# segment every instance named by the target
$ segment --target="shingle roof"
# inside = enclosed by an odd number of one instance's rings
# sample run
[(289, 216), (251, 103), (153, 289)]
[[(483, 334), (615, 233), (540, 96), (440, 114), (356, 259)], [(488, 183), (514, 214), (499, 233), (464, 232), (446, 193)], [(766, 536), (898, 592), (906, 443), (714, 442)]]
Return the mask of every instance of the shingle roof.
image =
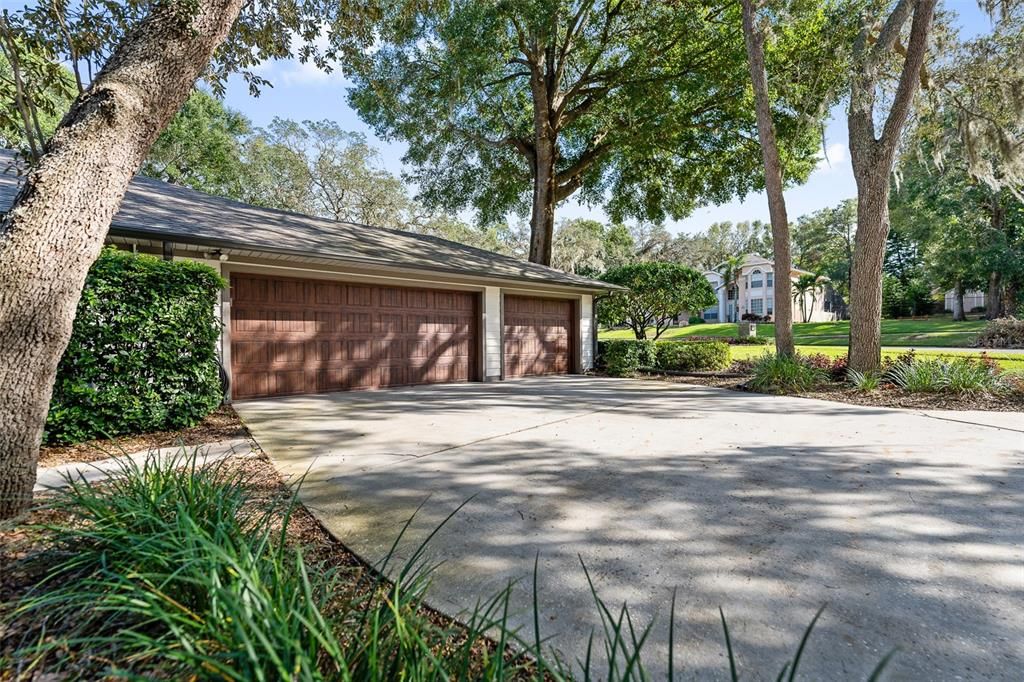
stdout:
[[(354, 264), (404, 268), (603, 290), (618, 289), (615, 285), (593, 280), (431, 236), (335, 221), (284, 211), (258, 207), (136, 175), (131, 183), (122, 204), (111, 225), (112, 234), (266, 252), (332, 259)], [(13, 151), (0, 150), (0, 213), (10, 208), (20, 184)]]

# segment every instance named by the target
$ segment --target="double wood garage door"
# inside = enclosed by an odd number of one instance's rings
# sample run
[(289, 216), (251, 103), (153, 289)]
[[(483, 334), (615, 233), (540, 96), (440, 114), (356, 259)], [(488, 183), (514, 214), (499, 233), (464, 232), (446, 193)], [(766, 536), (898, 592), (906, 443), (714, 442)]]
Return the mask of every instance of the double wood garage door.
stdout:
[(231, 334), (232, 397), (241, 398), (476, 380), (478, 293), (234, 274), (231, 278), (232, 295)]
[[(461, 382), (479, 379), (479, 293), (237, 274), (231, 276), (231, 340), (232, 396), (236, 399), (420, 384)], [(506, 295), (504, 302), (504, 368), (506, 377), (572, 372), (573, 368), (573, 305), (572, 301)]]

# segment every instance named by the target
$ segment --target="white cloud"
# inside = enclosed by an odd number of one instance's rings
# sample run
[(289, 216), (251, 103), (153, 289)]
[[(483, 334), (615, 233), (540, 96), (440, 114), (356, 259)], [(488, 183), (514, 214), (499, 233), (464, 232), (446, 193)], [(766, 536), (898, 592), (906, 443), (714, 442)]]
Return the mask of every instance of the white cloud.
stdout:
[[(335, 85), (346, 86), (351, 85), (351, 81), (344, 77), (340, 64), (330, 64), (334, 68), (329, 72), (320, 68), (310, 59), (305, 62), (295, 58), (280, 60), (267, 60), (256, 67), (256, 72), (276, 85)], [(328, 26), (325, 24), (320, 27), (320, 31), (314, 40), (312, 46), (316, 52), (323, 53), (329, 49)], [(293, 32), (290, 37), (291, 45), (297, 50), (303, 39)]]
[(845, 165), (849, 160), (848, 150), (846, 145), (842, 143), (836, 143), (828, 145), (824, 152), (819, 154), (819, 161), (816, 167), (816, 171), (827, 172), (834, 169), (839, 166)]

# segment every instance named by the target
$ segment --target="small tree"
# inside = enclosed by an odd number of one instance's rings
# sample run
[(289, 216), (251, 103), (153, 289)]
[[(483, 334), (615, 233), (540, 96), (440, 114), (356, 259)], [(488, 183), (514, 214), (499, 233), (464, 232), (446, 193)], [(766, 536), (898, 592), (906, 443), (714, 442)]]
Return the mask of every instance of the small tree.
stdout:
[(677, 316), (684, 311), (695, 312), (713, 305), (717, 299), (711, 286), (705, 277), (695, 270), (676, 263), (662, 262), (643, 262), (624, 266), (609, 271), (601, 278), (605, 281), (625, 287), (629, 290), (617, 292), (601, 302), (598, 309), (601, 323), (609, 326), (625, 324), (632, 329), (637, 339), (647, 339), (647, 328), (654, 327), (654, 339), (659, 338)]

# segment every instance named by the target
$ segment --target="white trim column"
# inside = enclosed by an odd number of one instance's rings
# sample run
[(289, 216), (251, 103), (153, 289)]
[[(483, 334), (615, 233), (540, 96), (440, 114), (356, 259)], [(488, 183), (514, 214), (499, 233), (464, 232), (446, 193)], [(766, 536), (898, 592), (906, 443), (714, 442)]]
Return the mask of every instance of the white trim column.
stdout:
[(500, 287), (487, 286), (483, 293), (483, 350), (484, 354), (483, 371), (483, 381), (500, 381), (502, 373), (502, 316), (501, 312), (502, 298), (502, 291)]

